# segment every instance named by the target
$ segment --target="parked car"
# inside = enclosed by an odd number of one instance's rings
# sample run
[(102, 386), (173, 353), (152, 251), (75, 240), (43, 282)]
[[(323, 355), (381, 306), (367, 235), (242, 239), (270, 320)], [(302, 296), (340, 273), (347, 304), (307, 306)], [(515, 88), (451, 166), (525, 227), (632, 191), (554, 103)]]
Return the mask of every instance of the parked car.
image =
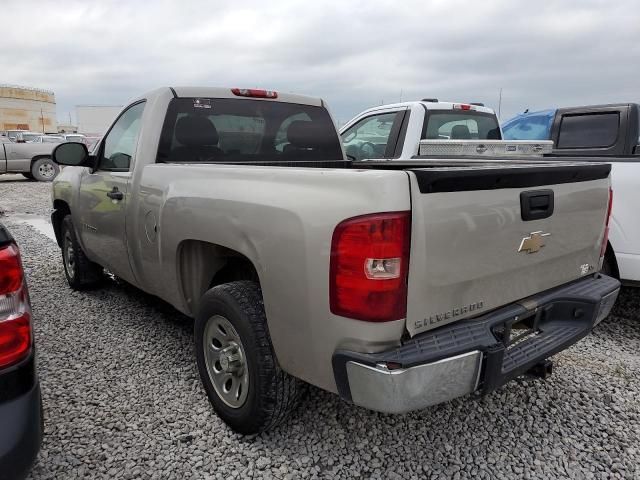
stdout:
[(555, 145), (551, 154), (555, 158), (581, 161), (610, 162), (612, 166), (612, 185), (615, 195), (608, 243), (603, 266), (604, 271), (630, 285), (637, 285), (640, 280), (640, 224), (637, 220), (637, 206), (640, 201), (640, 106), (634, 102), (619, 104), (582, 106), (523, 113), (506, 122), (503, 127), (505, 137), (511, 139), (541, 139), (552, 140)]
[(34, 138), (28, 142), (26, 143), (63, 143), (65, 140), (65, 138), (61, 136), (47, 135), (39, 135)]
[(503, 162), (499, 165), (464, 160), (399, 162), (347, 160), (325, 103), (321, 99), (264, 90), (211, 88), (161, 88), (140, 97), (122, 111), (92, 156), (83, 144), (58, 144), (52, 157), (65, 168), (53, 183), (53, 223), (69, 286), (77, 290), (99, 285), (105, 266), (111, 273), (166, 301), (195, 320), (194, 349), (201, 380), (215, 410), (236, 432), (257, 433), (283, 421), (299, 400), (302, 380), (338, 394), (344, 399), (373, 410), (396, 413), (419, 409), (477, 391), (486, 393), (527, 372), (548, 372), (547, 358), (577, 342), (608, 314), (617, 296), (620, 282), (597, 272), (606, 237), (610, 197), (608, 164)]
[(27, 178), (45, 182), (53, 180), (59, 171), (58, 165), (53, 162), (51, 158), (52, 149), (58, 144), (54, 143), (15, 143), (10, 141), (4, 137), (0, 137), (0, 174), (7, 173), (20, 173)]
[(71, 133), (67, 134), (60, 134), (64, 139), (64, 141), (69, 142), (76, 142), (85, 143), (85, 135), (81, 134), (74, 133)]
[(30, 302), (25, 278), (17, 245), (5, 227), (0, 224), (0, 480), (25, 478), (39, 450), (42, 438), (43, 426), (42, 404), (39, 383), (36, 371)]
[(12, 142), (19, 143), (24, 143), (30, 141), (37, 136), (44, 135), (40, 132), (35, 132), (24, 130), (5, 130), (5, 136), (9, 138)]
[(346, 154), (356, 160), (383, 159), (400, 161), (405, 160), (423, 159), (433, 156), (437, 158), (456, 156), (475, 156), (490, 157), (498, 155), (529, 157), (551, 151), (551, 142), (541, 142), (503, 141), (498, 119), (494, 111), (480, 104), (440, 102), (436, 99), (425, 99), (418, 102), (407, 102), (374, 107), (361, 112), (343, 126), (340, 131)]

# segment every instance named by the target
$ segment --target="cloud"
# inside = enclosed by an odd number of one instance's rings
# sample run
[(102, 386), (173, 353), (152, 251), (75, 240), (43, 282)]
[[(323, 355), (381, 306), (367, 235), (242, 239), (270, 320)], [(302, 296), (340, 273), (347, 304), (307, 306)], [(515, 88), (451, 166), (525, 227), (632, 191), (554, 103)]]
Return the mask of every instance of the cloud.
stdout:
[(164, 85), (204, 85), (261, 87), (320, 96), (327, 100), (337, 120), (343, 123), (360, 110), (384, 102), (432, 97), (460, 101), (481, 101), (497, 109), (499, 88), (503, 88), (503, 119), (522, 110), (567, 105), (638, 100), (636, 60), (640, 51), (640, 8), (634, 0), (606, 1), (571, 0), (561, 1), (394, 1), (390, 0), (301, 2), (288, 0), (268, 2), (249, 0), (233, 3), (196, 0), (146, 2), (106, 0), (95, 2), (70, 0), (48, 1), (11, 0), (3, 2), (3, 45), (0, 56), (4, 82), (54, 90), (61, 119), (78, 104), (121, 104), (145, 91)]

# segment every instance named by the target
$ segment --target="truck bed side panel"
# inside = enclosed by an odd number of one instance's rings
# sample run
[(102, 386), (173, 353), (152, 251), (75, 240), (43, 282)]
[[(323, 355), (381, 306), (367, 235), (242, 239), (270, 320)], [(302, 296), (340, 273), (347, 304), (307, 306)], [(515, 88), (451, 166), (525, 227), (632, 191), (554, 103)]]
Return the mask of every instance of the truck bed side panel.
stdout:
[[(158, 164), (145, 167), (140, 182), (140, 194), (132, 205), (132, 217), (140, 220), (128, 232), (133, 266), (142, 288), (167, 300), (183, 312), (192, 315), (197, 311), (198, 293), (189, 298), (183, 283), (212, 278), (216, 264), (206, 253), (196, 254), (182, 276), (179, 265), (181, 245), (193, 240), (209, 243), (234, 250), (251, 260), (260, 278), (269, 329), (278, 360), (283, 368), (291, 374), (332, 391), (336, 389), (330, 358), (339, 347), (360, 351), (379, 351), (398, 345), (405, 328), (405, 321), (371, 323), (334, 316), (329, 309), (329, 271), (331, 238), (336, 225), (347, 218), (374, 212), (410, 210), (409, 180), (406, 172), (359, 171), (342, 169), (323, 169), (218, 165), (182, 165)], [(149, 223), (152, 217), (157, 218), (157, 238), (150, 242)]]

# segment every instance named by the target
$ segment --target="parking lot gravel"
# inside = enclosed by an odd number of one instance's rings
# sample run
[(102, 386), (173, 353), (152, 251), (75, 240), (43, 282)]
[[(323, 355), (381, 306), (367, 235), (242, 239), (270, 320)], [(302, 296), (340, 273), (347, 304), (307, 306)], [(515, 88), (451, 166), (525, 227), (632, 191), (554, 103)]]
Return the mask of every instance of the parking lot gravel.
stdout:
[(0, 178), (0, 222), (7, 224), (21, 247), (33, 305), (35, 333), (46, 422), (44, 442), (31, 476), (35, 479), (110, 478), (244, 478), (307, 479), (354, 478), (406, 479), (441, 478), (598, 478), (640, 478), (640, 289), (624, 289), (613, 315), (583, 341), (555, 358), (554, 373), (547, 381), (520, 379), (485, 397), (460, 399), (424, 411), (398, 416), (379, 414), (345, 403), (334, 395), (312, 388), (289, 423), (256, 437), (242, 437), (232, 432), (214, 414), (198, 378), (192, 344), (192, 322), (162, 302), (127, 285), (111, 281), (101, 290), (80, 293), (69, 290), (64, 277), (59, 249), (53, 241), (20, 220), (20, 214), (49, 215), (50, 185), (10, 177)]

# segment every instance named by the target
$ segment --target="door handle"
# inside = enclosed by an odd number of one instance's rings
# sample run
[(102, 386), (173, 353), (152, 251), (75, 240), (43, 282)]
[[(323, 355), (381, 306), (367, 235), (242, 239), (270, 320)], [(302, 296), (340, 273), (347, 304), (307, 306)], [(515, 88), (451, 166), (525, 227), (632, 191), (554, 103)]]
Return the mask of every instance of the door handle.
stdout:
[(122, 200), (124, 197), (124, 193), (120, 192), (118, 188), (114, 186), (111, 191), (106, 194), (107, 196), (113, 200)]
[(521, 216), (522, 220), (526, 221), (542, 219), (550, 217), (553, 213), (554, 209), (554, 194), (553, 190), (547, 189), (542, 190), (538, 190), (521, 192), (520, 196)]

